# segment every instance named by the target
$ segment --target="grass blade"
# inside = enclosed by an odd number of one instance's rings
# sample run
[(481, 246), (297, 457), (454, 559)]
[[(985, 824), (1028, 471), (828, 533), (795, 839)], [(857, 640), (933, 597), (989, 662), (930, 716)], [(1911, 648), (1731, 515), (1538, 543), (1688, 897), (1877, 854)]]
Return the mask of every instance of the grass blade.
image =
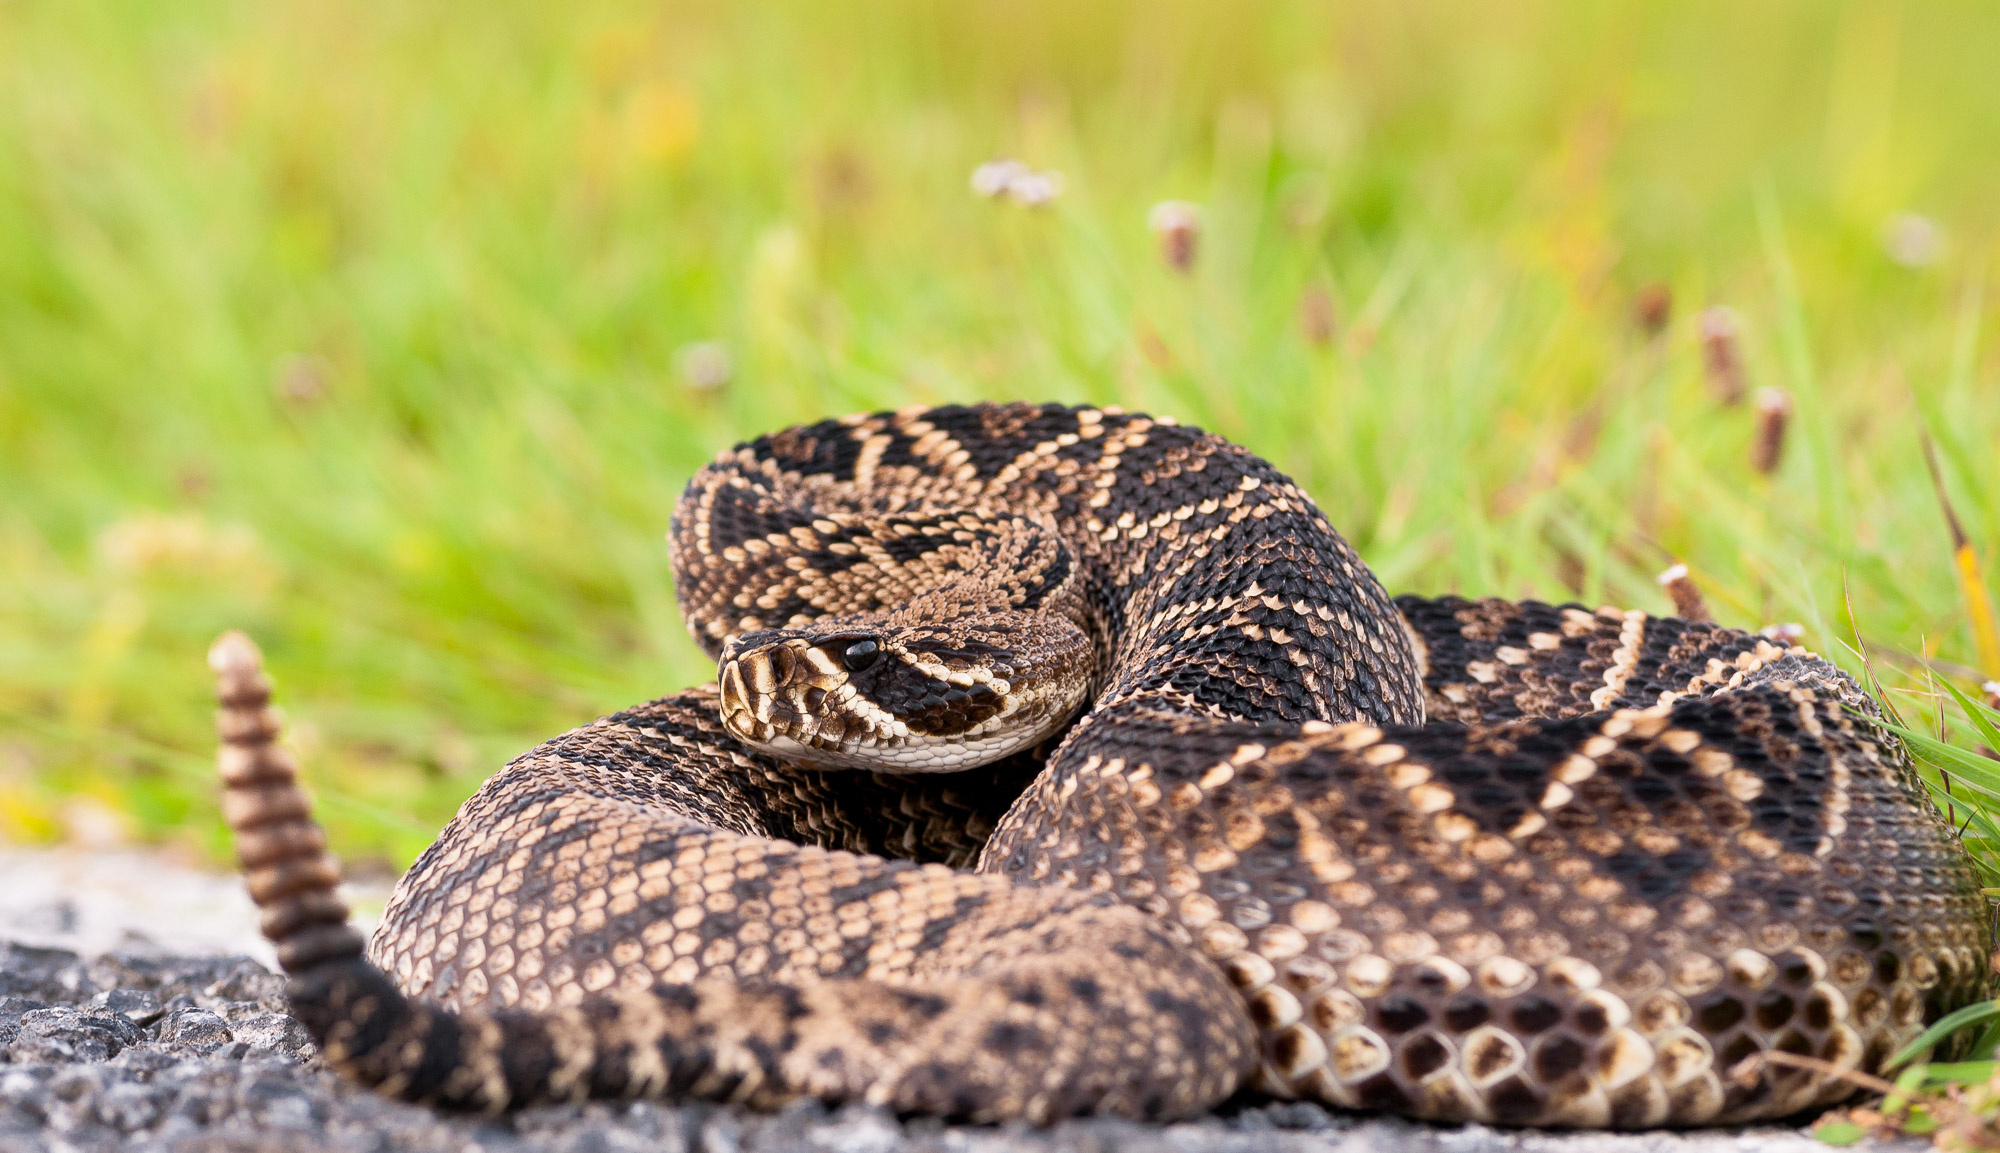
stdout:
[(1889, 725), (1890, 730), (1909, 744), (1917, 755), (1937, 766), (1948, 768), (1955, 784), (1962, 784), (1993, 797), (2000, 798), (2000, 763), (1974, 752), (1941, 742), (1935, 738), (1906, 727)]
[(2000, 678), (2000, 630), (1996, 625), (1978, 557), (1949, 499), (1936, 458), (1935, 446), (1926, 431), (1921, 440), (1926, 467), (1951, 536), (1954, 562), (1977, 650), (1980, 667), (1987, 676)]
[(1885, 1063), (1884, 1070), (1889, 1071), (1907, 1063), (1918, 1054), (1934, 1046), (1961, 1028), (2000, 1016), (2000, 1001), (1986, 1001), (1967, 1006), (1945, 1016), (1926, 1029), (1922, 1034), (1900, 1050)]
[(1938, 680), (1937, 684), (1945, 690), (1956, 702), (1988, 748), (2000, 751), (2000, 727), (1995, 726), (1991, 710), (1982, 703), (1976, 701), (1948, 680)]

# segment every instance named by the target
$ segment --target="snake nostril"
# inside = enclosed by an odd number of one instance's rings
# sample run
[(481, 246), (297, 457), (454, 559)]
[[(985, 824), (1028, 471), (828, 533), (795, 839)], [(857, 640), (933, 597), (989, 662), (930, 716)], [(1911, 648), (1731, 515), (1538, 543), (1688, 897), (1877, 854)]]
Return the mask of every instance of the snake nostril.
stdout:
[(761, 696), (773, 693), (777, 688), (779, 683), (771, 658), (771, 650), (767, 648), (748, 653), (739, 658), (737, 665), (742, 671), (743, 678), (748, 688)]
[(776, 684), (781, 686), (790, 683), (797, 667), (797, 657), (791, 646), (782, 644), (773, 646), (765, 651), (769, 659)]

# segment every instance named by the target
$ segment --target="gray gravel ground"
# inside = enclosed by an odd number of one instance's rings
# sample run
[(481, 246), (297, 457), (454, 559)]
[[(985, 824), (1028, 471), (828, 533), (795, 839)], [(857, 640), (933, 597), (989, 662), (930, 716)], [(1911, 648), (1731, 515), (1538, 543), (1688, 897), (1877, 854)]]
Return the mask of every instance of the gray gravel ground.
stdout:
[[(1439, 1127), (1339, 1114), (1308, 1104), (1263, 1104), (1230, 1110), (1220, 1117), (1163, 1127), (1095, 1120), (1043, 1130), (902, 1122), (875, 1109), (804, 1106), (773, 1115), (711, 1105), (599, 1104), (541, 1108), (498, 1119), (443, 1115), (354, 1090), (321, 1068), (307, 1036), (285, 1013), (282, 979), (231, 945), (246, 939), (235, 911), (204, 912), (205, 892), (227, 906), (233, 881), (196, 874), (174, 877), (171, 865), (130, 855), (103, 861), (0, 850), (0, 938), (36, 938), (40, 945), (0, 940), (0, 1150), (347, 1150), (360, 1151), (647, 1150), (662, 1153), (1027, 1153), (1188, 1153), (1211, 1150), (1227, 1153), (1483, 1153), (1512, 1149), (1530, 1153), (1804, 1153), (1826, 1149), (1795, 1129), (1679, 1135), (1566, 1135)], [(156, 886), (180, 897), (151, 906), (132, 889)], [(223, 947), (196, 949), (187, 945), (220, 937)], [(67, 888), (48, 884), (49, 871), (68, 879)], [(118, 947), (98, 953), (107, 937)]]

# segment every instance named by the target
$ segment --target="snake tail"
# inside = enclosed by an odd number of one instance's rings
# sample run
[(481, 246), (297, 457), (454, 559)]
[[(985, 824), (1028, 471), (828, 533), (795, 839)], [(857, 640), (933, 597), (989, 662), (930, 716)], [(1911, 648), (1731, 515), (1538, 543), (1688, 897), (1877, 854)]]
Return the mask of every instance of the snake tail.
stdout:
[(215, 641), (208, 660), (217, 678), (219, 755), (223, 813), (233, 835), (246, 886), (261, 915), (261, 928), (289, 979), (288, 992), (296, 1017), (305, 1024), (331, 1065), (354, 1080), (414, 1100), (434, 1099), (466, 1104), (490, 1104), (444, 1084), (437, 1071), (462, 1066), (467, 1032), (456, 1018), (413, 1003), (365, 958), (363, 937), (350, 923), (350, 908), (338, 891), (343, 877), (299, 780), (296, 757), (280, 743), (282, 728), (257, 646), (244, 633), (233, 631)]
[[(223, 808), (246, 884), (286, 975), (291, 1006), (336, 1072), (392, 1097), (449, 1108), (496, 1112), (528, 1105), (597, 1097), (662, 1097), (734, 1101), (767, 1107), (804, 1095), (977, 1120), (1019, 1115), (1046, 1120), (1093, 1110), (1156, 1118), (1194, 1112), (1227, 1094), (1255, 1054), (1252, 1034), (1213, 1023), (1232, 998), (1226, 986), (1196, 989), (1177, 1073), (1188, 1074), (1193, 1051), (1228, 1050), (1229, 1077), (1182, 1076), (1175, 1089), (1162, 1092), (1159, 1077), (1133, 1076), (1088, 1047), (1065, 1042), (1066, 1054), (996, 1053), (991, 1033), (967, 1045), (975, 1024), (1040, 999), (1039, 983), (1082, 979), (1034, 956), (1002, 958), (987, 978), (934, 982), (934, 989), (866, 979), (748, 985), (712, 980), (591, 996), (545, 1009), (459, 1010), (407, 996), (367, 955), (340, 889), (342, 875), (286, 747), (258, 648), (245, 634), (231, 631), (214, 644), (208, 658), (217, 678)], [(1059, 930), (1111, 939), (1137, 968), (1169, 964), (1177, 947), (1131, 911), (1053, 894), (1031, 898)], [(1132, 1034), (1133, 1017), (1152, 1023), (1158, 1012), (1111, 1005), (1101, 1041)]]

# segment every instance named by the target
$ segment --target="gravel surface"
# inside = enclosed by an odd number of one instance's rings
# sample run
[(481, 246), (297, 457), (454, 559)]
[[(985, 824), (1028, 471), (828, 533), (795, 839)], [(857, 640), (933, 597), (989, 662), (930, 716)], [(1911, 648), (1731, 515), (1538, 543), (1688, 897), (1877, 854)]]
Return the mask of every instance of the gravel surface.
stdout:
[[(1825, 1148), (1794, 1129), (1695, 1134), (1567, 1135), (1441, 1127), (1343, 1114), (1301, 1103), (1255, 1104), (1202, 1121), (1161, 1127), (1097, 1120), (1042, 1130), (903, 1122), (874, 1109), (806, 1106), (768, 1115), (722, 1106), (601, 1103), (533, 1109), (499, 1119), (445, 1115), (354, 1090), (321, 1068), (308, 1037), (286, 1014), (282, 979), (235, 945), (255, 942), (251, 917), (231, 878), (212, 877), (138, 855), (44, 854), (0, 850), (0, 932), (0, 944), (0, 1153), (33, 1150), (351, 1150), (356, 1151), (647, 1150), (662, 1153), (903, 1153), (1068, 1153), (1263, 1153), (1485, 1153), (1507, 1149), (1532, 1153), (1824, 1153)], [(138, 890), (174, 895), (147, 902)]]

